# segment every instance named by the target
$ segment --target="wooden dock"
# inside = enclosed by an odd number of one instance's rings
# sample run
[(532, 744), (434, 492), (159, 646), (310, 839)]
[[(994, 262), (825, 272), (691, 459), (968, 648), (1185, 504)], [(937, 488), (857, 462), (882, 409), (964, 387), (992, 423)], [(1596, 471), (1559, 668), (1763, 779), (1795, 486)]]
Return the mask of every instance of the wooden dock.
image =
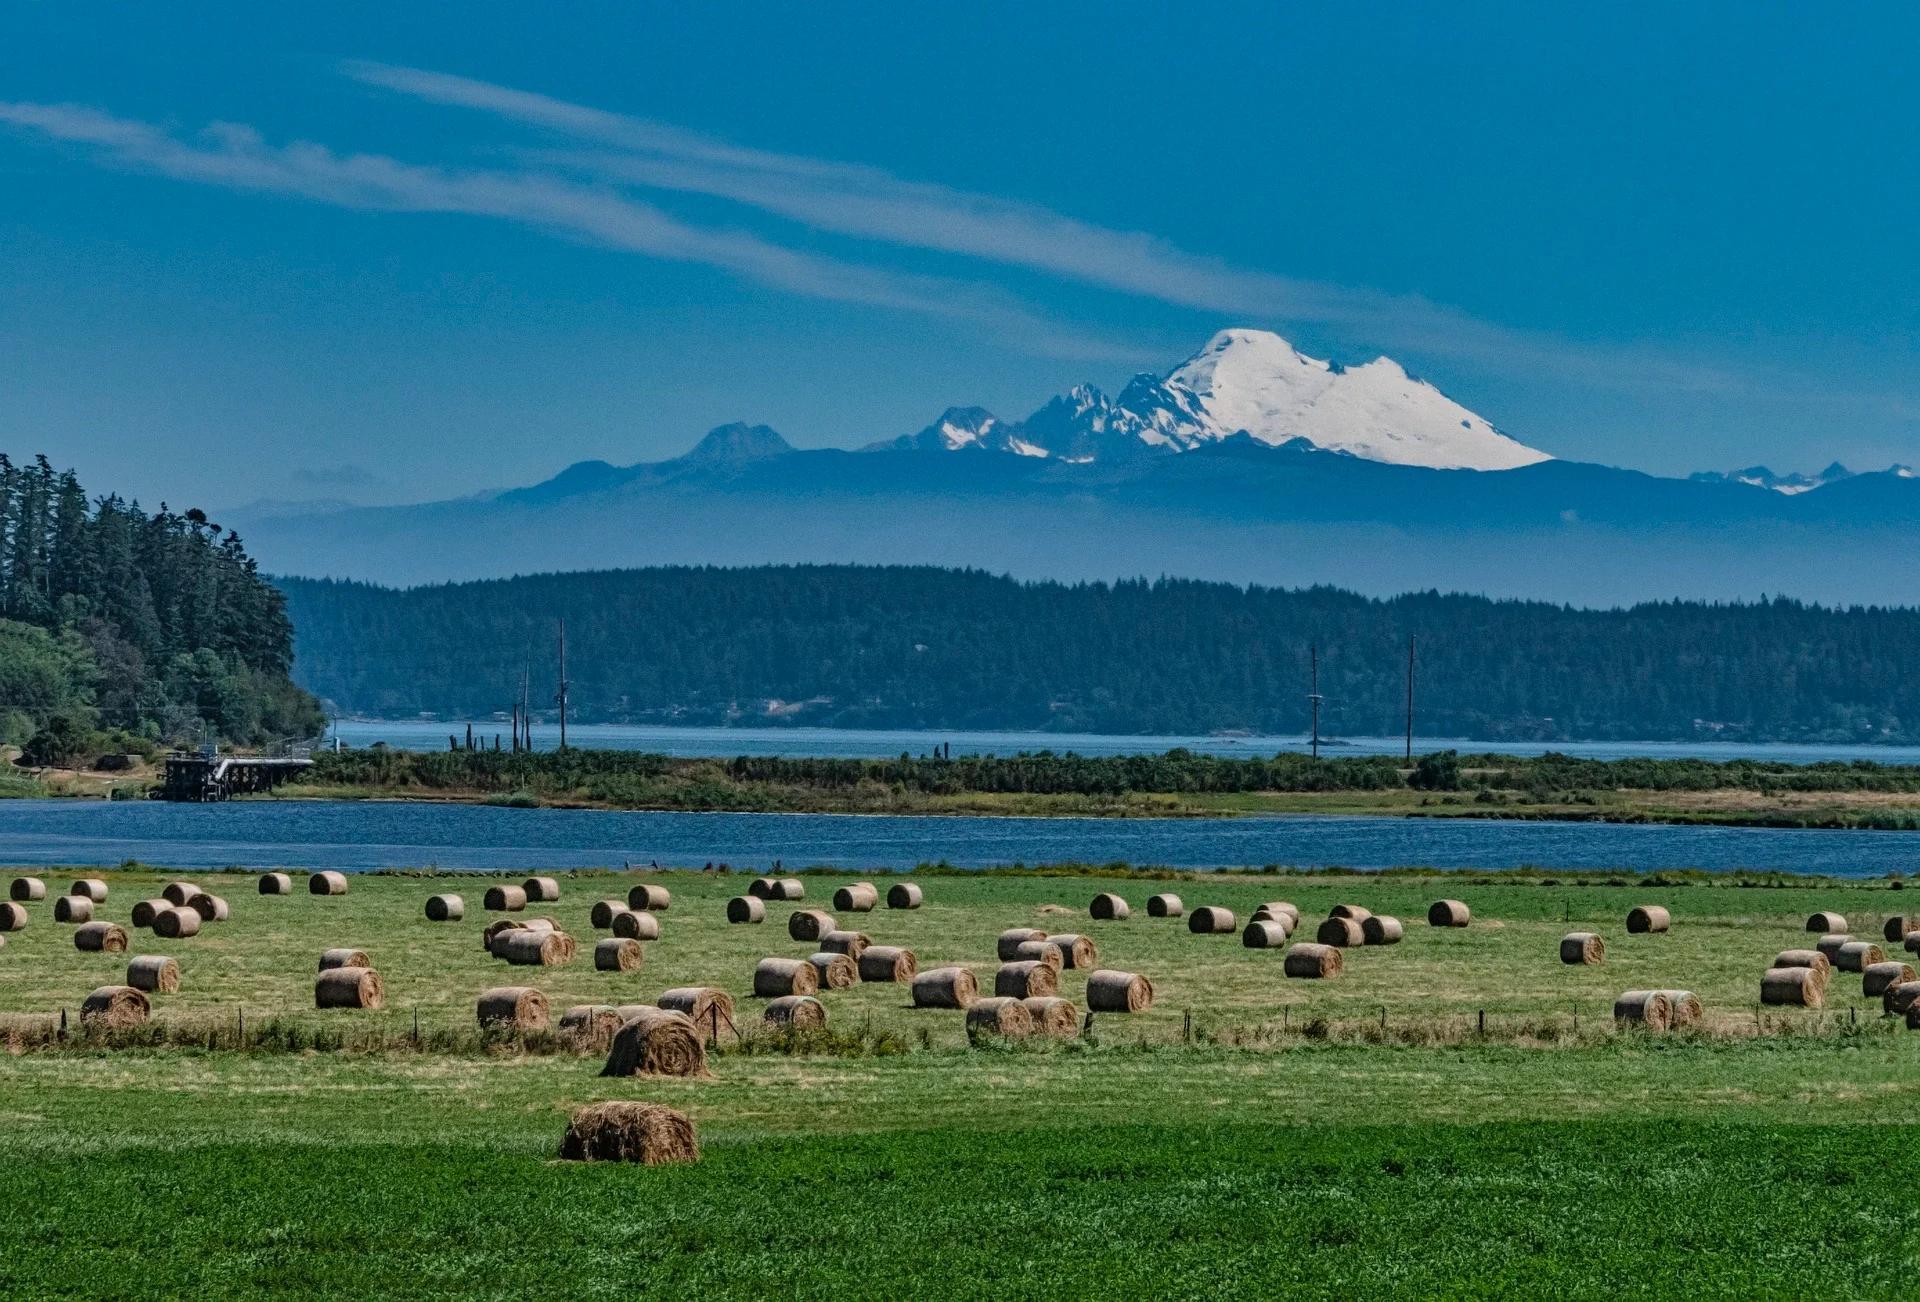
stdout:
[(165, 763), (165, 779), (158, 798), (169, 801), (198, 803), (224, 801), (233, 795), (268, 791), (298, 776), (312, 765), (311, 759), (302, 757), (261, 757), (176, 753), (168, 757)]

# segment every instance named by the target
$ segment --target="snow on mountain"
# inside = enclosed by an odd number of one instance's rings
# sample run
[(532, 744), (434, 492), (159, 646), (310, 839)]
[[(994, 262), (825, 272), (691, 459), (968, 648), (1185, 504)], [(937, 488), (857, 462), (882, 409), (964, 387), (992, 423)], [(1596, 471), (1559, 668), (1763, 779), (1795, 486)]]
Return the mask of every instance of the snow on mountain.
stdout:
[(1199, 352), (1166, 375), (1138, 374), (1115, 399), (1090, 385), (1080, 385), (1048, 402), (1017, 426), (1008, 426), (980, 408), (952, 409), (925, 431), (873, 446), (952, 451), (985, 447), (1076, 462), (1184, 452), (1243, 433), (1273, 447), (1304, 440), (1319, 449), (1381, 462), (1437, 468), (1510, 469), (1551, 458), (1512, 439), (1385, 357), (1351, 369), (1301, 355), (1281, 336), (1260, 330), (1233, 329), (1220, 332)]
[[(1776, 474), (1767, 467), (1757, 465), (1729, 472), (1697, 472), (1689, 478), (1697, 482), (1716, 483), (1735, 483), (1763, 488), (1789, 495), (1804, 493), (1825, 485), (1854, 477), (1855, 473), (1836, 460), (1823, 470), (1813, 475), (1793, 471), (1783, 475)], [(1890, 471), (1900, 477), (1911, 477), (1912, 471), (1908, 467), (1894, 466)]]

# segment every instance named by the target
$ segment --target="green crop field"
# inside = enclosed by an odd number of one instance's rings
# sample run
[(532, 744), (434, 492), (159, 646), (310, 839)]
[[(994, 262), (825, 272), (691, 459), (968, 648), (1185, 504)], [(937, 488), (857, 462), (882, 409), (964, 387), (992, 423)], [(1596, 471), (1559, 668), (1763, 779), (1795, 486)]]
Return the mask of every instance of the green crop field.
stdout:
[[(994, 936), (1016, 924), (1093, 936), (1103, 964), (1149, 975), (1158, 997), (1147, 1014), (1102, 1016), (1075, 1042), (968, 1045), (959, 1012), (912, 1009), (903, 985), (825, 993), (830, 1035), (783, 1040), (758, 1031), (749, 975), (760, 955), (803, 955), (775, 904), (765, 925), (727, 926), (721, 906), (746, 880), (729, 874), (561, 874), (562, 900), (533, 907), (589, 943), (588, 906), (642, 881), (665, 882), (674, 898), (639, 973), (596, 973), (587, 955), (560, 969), (509, 968), (481, 950), (483, 878), (365, 875), (342, 897), (259, 897), (248, 874), (208, 874), (233, 918), (180, 942), (135, 932), (133, 951), (177, 956), (184, 988), (156, 999), (150, 1038), (47, 1033), (93, 986), (121, 980), (125, 956), (79, 953), (44, 901), (0, 952), (0, 1019), (15, 1050), (0, 1061), (0, 1284), (15, 1295), (354, 1291), (368, 1296), (604, 1294), (682, 1287), (717, 1296), (1133, 1296), (1235, 1289), (1331, 1294), (1781, 1295), (1818, 1289), (1875, 1297), (1920, 1292), (1920, 1218), (1903, 1192), (1919, 1041), (1838, 973), (1825, 1010), (1755, 1009), (1760, 969), (1824, 907), (1872, 938), (1906, 898), (1885, 882), (1739, 886), (1705, 879), (1609, 886), (1523, 878), (922, 876), (926, 907), (844, 917), (880, 942), (911, 945), (923, 966), (964, 962), (991, 987)], [(705, 1080), (600, 1077), (601, 1056), (548, 1036), (479, 1036), (472, 1006), (481, 989), (535, 983), (553, 1003), (649, 1001), (672, 984), (719, 984), (737, 997), (744, 1043), (723, 1036)], [(1312, 923), (1343, 899), (1408, 920), (1401, 945), (1354, 951), (1336, 981), (1284, 980), (1279, 955), (1144, 915), (1145, 896), (1160, 889), (1246, 913), (1261, 899), (1293, 899)], [(598, 1099), (648, 1099), (684, 1110), (698, 1123), (704, 1158), (693, 1167), (595, 1167), (553, 1159), (569, 1111)], [(318, 1012), (311, 1007), (315, 959), (332, 944), (365, 948), (387, 984), (382, 1012)], [(1663, 1035), (1614, 1028), (1612, 996), (1641, 986), (1692, 988), (1709, 1008), (1703, 1029)], [(1557, 938), (1576, 927), (1605, 934), (1608, 961), (1591, 969), (1560, 965)], [(121, 871), (100, 914), (121, 921), (165, 876)], [(1672, 909), (1671, 935), (1627, 936), (1624, 913), (1641, 901)], [(1424, 906), (1443, 893), (1472, 904), (1471, 928), (1429, 929)], [(442, 889), (467, 896), (465, 922), (428, 924), (421, 904)], [(1106, 888), (1133, 901), (1129, 921), (1092, 922), (1085, 903)], [(846, 877), (807, 875), (808, 905), (820, 905)], [(1085, 974), (1066, 972), (1063, 993), (1080, 1003)]]

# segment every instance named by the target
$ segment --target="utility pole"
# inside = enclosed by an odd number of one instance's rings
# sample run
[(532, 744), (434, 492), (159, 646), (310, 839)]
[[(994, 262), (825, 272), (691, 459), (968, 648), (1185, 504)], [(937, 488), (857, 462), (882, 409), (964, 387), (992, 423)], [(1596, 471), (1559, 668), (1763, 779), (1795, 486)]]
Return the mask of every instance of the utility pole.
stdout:
[(1319, 739), (1318, 722), (1322, 697), (1318, 690), (1317, 644), (1310, 644), (1310, 692), (1308, 698), (1311, 709), (1311, 753), (1313, 758), (1318, 759)]
[(559, 712), (559, 749), (564, 751), (567, 747), (567, 711), (569, 683), (567, 679), (565, 626), (563, 617), (559, 622), (558, 645), (559, 667), (559, 676), (557, 697)]
[(532, 753), (530, 706), (530, 670), (531, 652), (529, 648), (524, 659), (519, 708), (520, 726), (524, 748), (527, 752)]
[(1408, 649), (1406, 711), (1406, 759), (1411, 762), (1413, 749), (1415, 686), (1416, 638), (1410, 634)]

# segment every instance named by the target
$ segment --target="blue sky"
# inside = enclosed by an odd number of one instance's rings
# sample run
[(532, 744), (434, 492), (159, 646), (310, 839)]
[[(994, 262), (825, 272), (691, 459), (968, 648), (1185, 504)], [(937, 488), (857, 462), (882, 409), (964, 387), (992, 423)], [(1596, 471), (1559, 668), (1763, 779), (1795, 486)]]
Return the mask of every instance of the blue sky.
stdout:
[(1117, 389), (1134, 370), (1166, 370), (1225, 324), (1275, 328), (1309, 351), (1353, 362), (1386, 352), (1520, 439), (1556, 454), (1672, 473), (1766, 462), (1782, 468), (1920, 461), (1920, 387), (1913, 224), (1920, 174), (1910, 137), (1920, 98), (1906, 67), (1920, 24), (1909, 7), (1413, 5), (788, 7), (510, 6), (47, 5), (0, 9), (0, 413), (0, 448), (47, 451), (98, 486), (219, 507), (261, 497), (402, 500), (529, 482), (589, 456), (624, 463), (672, 455), (726, 419), (765, 420), (802, 445), (855, 444), (916, 429), (948, 404), (978, 402), (1015, 417), (1081, 379)]

